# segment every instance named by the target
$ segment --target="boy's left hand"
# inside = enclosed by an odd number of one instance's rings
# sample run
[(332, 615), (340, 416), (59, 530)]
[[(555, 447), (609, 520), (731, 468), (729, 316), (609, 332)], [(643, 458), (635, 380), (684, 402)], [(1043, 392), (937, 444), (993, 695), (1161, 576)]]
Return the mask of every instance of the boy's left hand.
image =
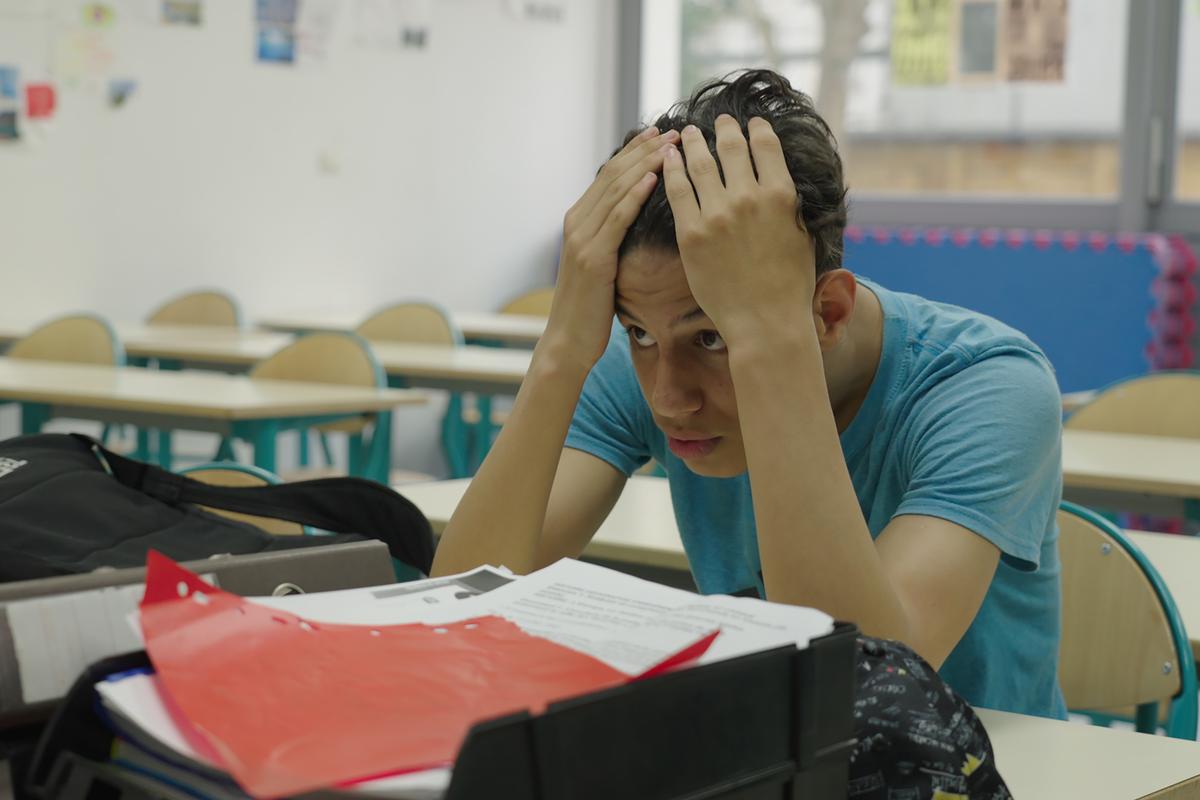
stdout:
[(680, 254), (690, 289), (698, 305), (713, 320), (724, 340), (732, 346), (740, 336), (753, 337), (765, 319), (793, 324), (798, 313), (803, 320), (811, 310), (815, 286), (815, 261), (812, 242), (797, 213), (797, 195), (778, 137), (766, 120), (755, 117), (748, 124), (749, 144), (733, 116), (721, 115), (716, 121), (717, 146), (724, 183), (702, 133), (691, 125), (681, 133), (687, 165), (674, 148), (668, 153), (663, 170), (667, 197), (673, 212)]

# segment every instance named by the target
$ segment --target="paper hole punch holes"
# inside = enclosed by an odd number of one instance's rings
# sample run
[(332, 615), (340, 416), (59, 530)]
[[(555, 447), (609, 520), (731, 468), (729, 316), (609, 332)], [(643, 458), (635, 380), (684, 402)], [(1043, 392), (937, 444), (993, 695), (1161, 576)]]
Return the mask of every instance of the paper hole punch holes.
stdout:
[(298, 624), (299, 628), (304, 631), (309, 632), (316, 630), (316, 628), (307, 621), (301, 620)]
[(208, 595), (201, 591), (197, 591), (192, 596), (193, 601), (200, 605), (208, 605), (210, 602)]
[(433, 632), (437, 634), (444, 634), (449, 633), (447, 629), (443, 627), (438, 627), (433, 629)]
[(187, 583), (183, 581), (178, 581), (176, 588), (177, 593), (180, 598), (185, 598), (189, 595), (189, 591)]
[(382, 636), (380, 631), (376, 629), (372, 629), (369, 634), (373, 637), (378, 637)]
[(475, 623), (469, 623), (464, 626), (466, 630), (476, 630), (479, 626)]

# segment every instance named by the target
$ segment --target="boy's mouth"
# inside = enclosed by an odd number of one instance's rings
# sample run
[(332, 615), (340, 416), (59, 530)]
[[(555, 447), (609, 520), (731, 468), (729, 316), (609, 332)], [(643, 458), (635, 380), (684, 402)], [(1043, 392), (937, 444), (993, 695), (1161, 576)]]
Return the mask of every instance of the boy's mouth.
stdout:
[(712, 453), (721, 441), (723, 437), (689, 438), (683, 439), (668, 435), (668, 446), (672, 453), (684, 460), (704, 457)]

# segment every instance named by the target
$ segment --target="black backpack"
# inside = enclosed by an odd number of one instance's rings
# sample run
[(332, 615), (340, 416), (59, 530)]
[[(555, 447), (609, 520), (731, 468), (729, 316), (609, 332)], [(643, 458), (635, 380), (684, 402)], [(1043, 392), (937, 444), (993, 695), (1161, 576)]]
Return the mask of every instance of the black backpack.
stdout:
[(853, 800), (935, 800), (939, 798), (969, 798), (973, 800), (1011, 800), (1011, 795), (999, 771), (988, 734), (971, 706), (941, 680), (936, 671), (909, 647), (899, 642), (860, 636), (858, 642), (854, 728), (857, 744), (850, 758), (847, 797)]
[[(41, 434), (0, 441), (0, 582), (83, 573), (102, 567), (143, 567), (148, 550), (154, 549), (180, 562), (222, 553), (241, 554), (323, 545), (373, 538), (385, 541), (393, 558), (427, 575), (432, 564), (433, 546), (431, 526), (416, 506), (386, 486), (359, 478), (333, 478), (259, 487), (224, 487), (205, 484), (108, 451), (93, 439), (77, 434)], [(198, 505), (290, 521), (338, 534), (330, 536), (282, 536), (269, 534), (252, 525), (211, 513)]]

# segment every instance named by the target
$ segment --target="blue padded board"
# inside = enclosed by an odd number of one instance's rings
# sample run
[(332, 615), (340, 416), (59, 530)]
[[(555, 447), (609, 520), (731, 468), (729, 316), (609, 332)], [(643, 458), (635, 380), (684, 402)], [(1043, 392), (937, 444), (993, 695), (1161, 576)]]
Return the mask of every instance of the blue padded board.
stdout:
[(846, 238), (844, 267), (893, 290), (912, 293), (986, 313), (1025, 333), (1045, 351), (1056, 371), (1061, 391), (1066, 392), (1098, 388), (1123, 378), (1144, 374), (1151, 368), (1144, 352), (1152, 336), (1147, 319), (1156, 302), (1151, 293), (1152, 282), (1160, 273), (1153, 253), (1141, 243), (1128, 253), (1111, 244), (1097, 253), (1086, 241), (1069, 250), (1057, 241), (1042, 249), (1029, 242), (1014, 247), (1003, 240), (989, 247), (975, 241), (962, 245), (947, 240), (937, 246), (920, 239), (908, 245), (894, 238), (883, 244), (869, 237), (859, 242)]

